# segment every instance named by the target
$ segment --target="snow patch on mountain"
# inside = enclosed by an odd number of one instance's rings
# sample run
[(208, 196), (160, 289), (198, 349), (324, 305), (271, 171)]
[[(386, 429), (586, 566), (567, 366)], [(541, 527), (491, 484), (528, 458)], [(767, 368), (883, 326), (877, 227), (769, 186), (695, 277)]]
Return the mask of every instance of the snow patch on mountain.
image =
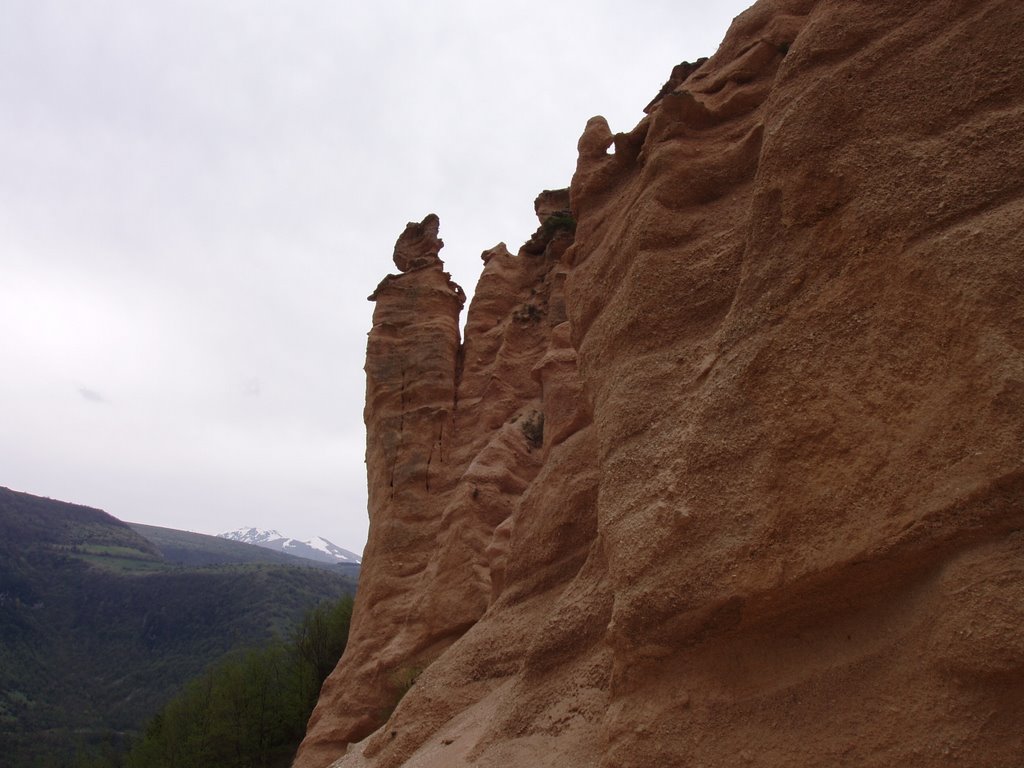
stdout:
[(357, 565), (361, 563), (361, 556), (338, 546), (321, 536), (305, 541), (283, 536), (278, 530), (243, 527), (232, 531), (220, 533), (218, 537), (250, 544), (321, 562)]
[(283, 537), (277, 530), (271, 529), (262, 529), (251, 527), (243, 527), (232, 531), (218, 534), (218, 537), (254, 545), (261, 546), (267, 542), (282, 539)]

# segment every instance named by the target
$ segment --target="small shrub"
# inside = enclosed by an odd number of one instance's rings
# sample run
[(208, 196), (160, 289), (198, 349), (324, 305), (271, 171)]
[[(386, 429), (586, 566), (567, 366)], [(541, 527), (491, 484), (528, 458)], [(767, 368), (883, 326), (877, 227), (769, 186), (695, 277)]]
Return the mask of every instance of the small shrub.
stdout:
[(423, 671), (423, 667), (418, 666), (401, 667), (393, 673), (390, 678), (392, 685), (399, 693), (399, 701), (414, 686), (418, 678)]
[(543, 231), (547, 236), (552, 237), (559, 231), (563, 230), (574, 234), (576, 227), (576, 221), (569, 211), (559, 211), (546, 218), (542, 225)]
[(392, 672), (388, 679), (393, 696), (390, 705), (376, 712), (378, 718), (382, 723), (388, 720), (403, 698), (414, 685), (425, 667), (413, 665), (399, 668)]
[(543, 444), (544, 414), (538, 411), (534, 411), (524, 419), (521, 425), (521, 429), (530, 447), (540, 449)]
[(539, 322), (543, 315), (542, 311), (536, 304), (530, 303), (526, 303), (513, 312), (513, 318), (517, 321), (525, 323), (530, 322)]

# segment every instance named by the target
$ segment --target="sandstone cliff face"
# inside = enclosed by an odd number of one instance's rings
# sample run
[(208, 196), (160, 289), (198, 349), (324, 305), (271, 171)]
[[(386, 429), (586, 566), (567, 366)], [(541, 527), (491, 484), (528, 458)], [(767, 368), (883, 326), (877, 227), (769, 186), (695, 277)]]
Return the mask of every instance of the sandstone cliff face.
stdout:
[[(459, 344), (459, 315), (466, 296), (442, 269), (438, 217), (431, 215), (419, 224), (409, 224), (395, 246), (394, 261), (402, 273), (385, 278), (370, 298), (376, 303), (367, 352), (367, 456), (371, 526), (346, 661), (327, 679), (295, 765), (324, 765), (381, 725), (419, 674), (476, 623), (502, 585), (507, 564), (513, 507), (541, 469), (544, 426), (541, 397), (563, 362), (556, 354), (545, 359), (556, 320), (564, 324), (562, 255), (572, 240), (568, 190), (545, 192), (536, 201), (541, 228), (516, 256), (502, 244), (482, 254), (484, 269), (467, 318), (465, 343)], [(568, 348), (568, 333), (561, 333), (562, 345)]]
[[(1019, 765), (1024, 745), (1024, 293), (1024, 4), (997, 1), (888, 3), (763, 0), (737, 19), (717, 54), (698, 68), (680, 67), (633, 132), (613, 135), (601, 117), (587, 123), (570, 192), (574, 240), (560, 200), (537, 200), (544, 226), (517, 256), (490, 251), (460, 347), (457, 328), (458, 295), (434, 258), (381, 285), (367, 361), (371, 531), (350, 648), (327, 685), (296, 766), (338, 766), (571, 766)], [(413, 261), (437, 253), (435, 217), (408, 229), (395, 253), (415, 240)], [(393, 712), (398, 687), (424, 669)]]

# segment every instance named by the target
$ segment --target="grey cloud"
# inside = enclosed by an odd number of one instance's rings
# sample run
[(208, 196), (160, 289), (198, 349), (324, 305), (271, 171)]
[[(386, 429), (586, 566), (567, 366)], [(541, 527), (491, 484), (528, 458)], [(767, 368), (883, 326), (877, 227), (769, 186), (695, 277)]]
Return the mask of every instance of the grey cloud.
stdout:
[(80, 396), (86, 400), (94, 403), (105, 404), (109, 402), (105, 397), (95, 390), (85, 387), (79, 387), (77, 390)]
[[(631, 129), (676, 62), (711, 53), (746, 0), (714, 3), (651, 1), (640, 10), (607, 0), (416, 3), (412, 2), (261, 4), (232, 0), (149, 3), (133, 1), (10, 0), (0, 32), (0, 274), (23, 293), (19, 304), (0, 305), (0, 357), (16, 375), (0, 379), (0, 484), (105, 508), (123, 518), (215, 532), (252, 524), (303, 537), (319, 534), (358, 552), (366, 531), (363, 449), (363, 359), (372, 306), (364, 299), (392, 267), (390, 253), (405, 222), (440, 214), (446, 266), (469, 293), (480, 271), (479, 252), (504, 239), (513, 250), (536, 228), (531, 202), (539, 190), (566, 185), (574, 171), (577, 139), (588, 117), (602, 112), (616, 131)], [(65, 402), (71, 375), (117, 395), (116, 407), (102, 413)], [(81, 385), (79, 395), (91, 403), (106, 402), (102, 391)]]

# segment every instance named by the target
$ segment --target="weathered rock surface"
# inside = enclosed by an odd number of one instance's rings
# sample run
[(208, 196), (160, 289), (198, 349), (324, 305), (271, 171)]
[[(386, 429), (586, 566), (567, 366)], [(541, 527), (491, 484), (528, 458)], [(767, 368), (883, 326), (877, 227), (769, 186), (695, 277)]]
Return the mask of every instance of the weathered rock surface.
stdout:
[(559, 359), (544, 359), (553, 331), (551, 318), (564, 310), (560, 258), (572, 240), (570, 227), (562, 219), (551, 224), (550, 206), (568, 215), (568, 190), (544, 192), (537, 200), (541, 226), (525, 251), (514, 257), (502, 244), (482, 254), (485, 266), (469, 312), (465, 343), (459, 344), (459, 314), (466, 296), (442, 269), (438, 218), (432, 214), (418, 224), (410, 223), (396, 244), (394, 260), (402, 274), (387, 276), (370, 298), (376, 303), (367, 352), (367, 457), (371, 527), (346, 659), (326, 681), (295, 765), (325, 765), (343, 752), (346, 744), (365, 738), (384, 722), (415, 677), (479, 620), (506, 575), (512, 509), (542, 467), (544, 377), (533, 372), (538, 363), (556, 371)]
[[(681, 69), (631, 133), (614, 135), (601, 117), (590, 120), (581, 139), (569, 219), (559, 201), (538, 200), (545, 227), (514, 257), (501, 246), (489, 253), (461, 348), (457, 328), (458, 294), (434, 262), (381, 284), (367, 361), (371, 530), (350, 647), (326, 688), (296, 766), (337, 766), (560, 766), (1019, 766), (1024, 747), (1024, 308), (1024, 5), (998, 0), (887, 3), (763, 0), (737, 19), (716, 55), (699, 67)], [(394, 712), (396, 672), (424, 668)]]

